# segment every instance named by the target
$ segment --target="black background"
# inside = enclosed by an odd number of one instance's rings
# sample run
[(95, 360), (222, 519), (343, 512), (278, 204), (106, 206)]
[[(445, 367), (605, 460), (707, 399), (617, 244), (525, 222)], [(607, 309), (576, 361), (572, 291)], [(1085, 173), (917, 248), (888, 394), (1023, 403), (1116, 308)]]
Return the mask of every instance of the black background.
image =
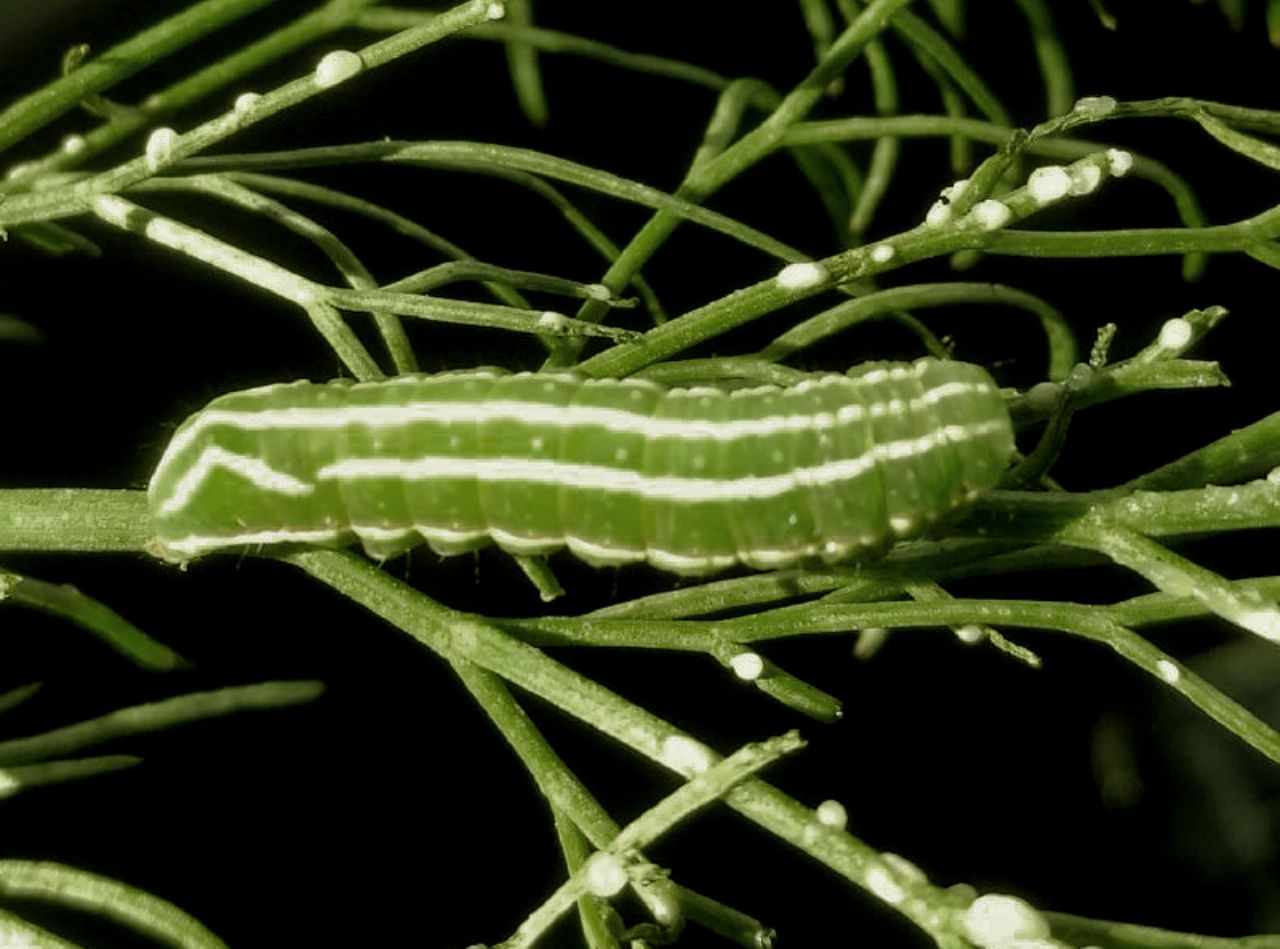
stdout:
[[(82, 587), (193, 660), (195, 669), (160, 677), (141, 673), (66, 624), (6, 610), (0, 688), (45, 679), (42, 695), (0, 722), (3, 736), (25, 735), (139, 701), (263, 678), (323, 678), (329, 692), (311, 707), (216, 721), (110, 748), (147, 757), (136, 771), (5, 800), (1, 856), (57, 860), (119, 878), (170, 899), (202, 918), (232, 945), (465, 945), (506, 935), (558, 880), (559, 857), (545, 808), (520, 767), (444, 665), (401, 635), (281, 564), (218, 557), (182, 573), (139, 556), (5, 557), (6, 568)], [(790, 642), (770, 656), (843, 699), (846, 719), (835, 727), (801, 721), (696, 657), (564, 651), (556, 656), (723, 749), (799, 726), (812, 746), (767, 776), (801, 801), (843, 800), (855, 835), (915, 860), (936, 880), (1020, 893), (1045, 908), (1228, 935), (1277, 927), (1276, 779), (1268, 764), (1104, 650), (1059, 636), (1020, 634), (1047, 662), (1032, 673), (988, 649), (966, 649), (938, 630), (900, 633), (873, 662), (854, 662), (846, 639)], [(42, 345), (0, 347), (0, 482), (8, 486), (142, 487), (174, 425), (217, 393), (268, 381), (337, 376), (340, 368), (288, 304), (88, 221), (102, 257), (49, 260), (13, 241), (0, 248), (1, 308), (40, 327)], [(537, 131), (520, 118), (497, 45), (457, 41), (348, 84), (290, 117), (223, 146), (235, 150), (393, 138), (470, 138), (536, 147), (673, 190), (714, 102), (709, 91), (569, 57), (543, 56), (552, 121)], [(1275, 276), (1249, 259), (1214, 259), (1200, 284), (1184, 284), (1175, 258), (1128, 261), (984, 261), (967, 279), (994, 279), (1042, 293), (1069, 315), (1086, 347), (1099, 324), (1118, 323), (1117, 357), (1142, 347), (1164, 320), (1197, 306), (1224, 304), (1233, 314), (1196, 355), (1220, 360), (1235, 384), (1231, 391), (1153, 394), (1078, 418), (1057, 476), (1073, 490), (1111, 485), (1274, 410)], [(1233, 34), (1215, 8), (1179, 2), (1111, 4), (1122, 28), (1105, 32), (1082, 1), (1053, 5), (1083, 93), (1130, 99), (1179, 94), (1273, 107), (1279, 53), (1267, 46), (1258, 3), (1243, 35)], [(751, 912), (780, 931), (778, 946), (926, 944), (902, 919), (727, 811), (713, 810), (652, 850), (681, 882)], [(635, 5), (541, 2), (540, 23), (789, 87), (806, 72), (812, 51), (793, 5), (663, 2)], [(396, 207), (494, 263), (594, 280), (603, 268), (545, 205), (509, 186), (463, 174), (363, 167), (312, 175)], [(99, 51), (161, 15), (155, 3), (0, 3), (0, 103), (51, 78), (63, 48), (87, 40)], [(1100, 127), (1092, 134), (1160, 158), (1190, 179), (1215, 224), (1262, 211), (1280, 196), (1274, 177), (1209, 141), (1193, 125), (1157, 120)], [(770, 274), (778, 265), (706, 231), (684, 227), (646, 271), (674, 314)], [(530, 709), (571, 765), (623, 823), (675, 786), (672, 779), (530, 699)], [(1041, 120), (1045, 108), (1026, 31), (1013, 2), (973, 3), (964, 50), (1023, 125)], [(817, 256), (838, 249), (820, 209), (784, 159), (772, 159), (711, 203)], [(455, 607), (518, 615), (544, 609), (506, 556), (491, 552), (440, 562), (424, 552), (386, 568)], [(930, 325), (954, 338), (959, 356), (993, 364), (1005, 384), (1029, 385), (1043, 376), (1043, 343), (1025, 314), (961, 309), (928, 313)], [(1215, 680), (1262, 714), (1277, 712), (1270, 655), (1216, 622), (1160, 630), (1159, 641), (1183, 659), (1205, 654)], [(537, 347), (507, 334), (412, 327), (424, 370), (489, 363), (534, 368)], [(872, 236), (910, 227), (951, 178), (943, 144), (907, 142), (898, 179)], [(218, 207), (150, 198), (149, 202), (319, 278), (327, 274), (314, 250)], [(1163, 226), (1177, 223), (1166, 197), (1146, 182), (1119, 181), (1056, 226)], [(1146, 590), (1114, 569), (955, 590), (1104, 602)], [(575, 612), (670, 583), (644, 570), (596, 571), (556, 558), (569, 595), (555, 610)], [(348, 216), (321, 214), (386, 281), (437, 262)], [(285, 3), (112, 93), (125, 102), (206, 53), (267, 29), (306, 4)], [(916, 352), (906, 335), (888, 329), (853, 333), (812, 360), (827, 367)], [(1274, 573), (1264, 547), (1233, 540), (1190, 547), (1191, 554), (1231, 574)], [(1142, 790), (1105, 799), (1094, 777), (1099, 734), (1120, 742)], [(586, 194), (580, 204), (620, 242), (646, 213)], [(143, 945), (128, 935), (77, 916), (55, 926), (91, 946)], [(935, 98), (896, 43), (905, 111), (936, 111)], [(9, 161), (36, 154), (92, 120), (76, 113), (12, 151)], [(866, 112), (869, 97), (855, 68), (844, 97), (820, 107), (829, 116)], [(315, 49), (253, 80), (260, 90), (309, 68)], [(947, 278), (944, 261), (893, 275), (896, 282)], [(750, 351), (761, 335), (720, 340), (720, 352)], [(221, 100), (175, 122), (180, 130), (225, 107)], [(786, 311), (757, 332), (771, 334), (797, 317)], [(691, 930), (680, 945), (719, 944)], [(355, 33), (323, 48), (368, 41)]]

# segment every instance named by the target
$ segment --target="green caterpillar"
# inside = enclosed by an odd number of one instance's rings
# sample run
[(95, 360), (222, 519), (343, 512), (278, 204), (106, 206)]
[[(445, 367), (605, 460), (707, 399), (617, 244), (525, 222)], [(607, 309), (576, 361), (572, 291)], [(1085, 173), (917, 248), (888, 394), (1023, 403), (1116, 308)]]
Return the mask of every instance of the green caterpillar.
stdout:
[(388, 558), (424, 541), (442, 555), (472, 550), (492, 542), (514, 554), (544, 554), (563, 547), (593, 565), (645, 562), (678, 574), (706, 574), (741, 563), (753, 569), (774, 569), (813, 559), (836, 562), (881, 552), (894, 541), (919, 536), (998, 481), (1014, 450), (1010, 418), (991, 376), (975, 365), (925, 358), (912, 363), (870, 363), (844, 374), (816, 375), (790, 387), (668, 388), (644, 380), (595, 380), (564, 373), (508, 373), (489, 369), (404, 377), (376, 383), (281, 384), (225, 395), (191, 417), (177, 432), (152, 477), (148, 493), (158, 554), (176, 562), (226, 548), (285, 543), (337, 546), (359, 541), (374, 558)]

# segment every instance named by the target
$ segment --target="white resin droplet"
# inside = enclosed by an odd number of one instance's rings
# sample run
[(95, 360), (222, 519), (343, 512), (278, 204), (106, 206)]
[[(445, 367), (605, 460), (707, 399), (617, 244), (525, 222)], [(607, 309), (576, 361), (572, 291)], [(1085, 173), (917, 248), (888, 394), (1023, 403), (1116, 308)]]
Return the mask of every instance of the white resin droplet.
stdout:
[(928, 882), (925, 874), (917, 865), (896, 853), (888, 852), (882, 852), (881, 857), (885, 864), (899, 881), (909, 885)]
[(822, 802), (815, 810), (815, 815), (818, 821), (826, 826), (842, 830), (847, 826), (848, 816), (846, 809), (839, 801), (829, 799)]
[(1009, 207), (1001, 201), (993, 199), (988, 199), (980, 202), (972, 209), (970, 216), (983, 230), (994, 230), (1004, 226), (1010, 220), (1012, 213)]
[(926, 215), (925, 220), (926, 225), (932, 227), (940, 227), (951, 221), (952, 213), (949, 203), (941, 201), (937, 201), (931, 206)]
[(1069, 194), (1076, 196), (1089, 194), (1096, 189), (1101, 180), (1102, 174), (1100, 167), (1090, 162), (1070, 168), (1071, 186)]
[(355, 76), (363, 70), (363, 62), (357, 53), (347, 50), (336, 50), (328, 53), (318, 63), (314, 72), (314, 80), (319, 88), (330, 88)]
[(787, 265), (778, 273), (776, 280), (779, 287), (786, 290), (796, 290), (809, 289), (821, 285), (829, 280), (829, 273), (822, 265), (814, 262), (800, 262)]
[(663, 740), (660, 752), (660, 758), (665, 765), (687, 777), (693, 777), (703, 773), (710, 768), (712, 761), (711, 751), (704, 745), (685, 736), (675, 735)]
[(596, 283), (585, 285), (584, 289), (590, 298), (599, 301), (607, 301), (612, 299), (613, 295), (609, 288), (602, 284)]
[(905, 899), (906, 893), (885, 867), (878, 864), (873, 866), (868, 870), (865, 883), (868, 889), (883, 901), (891, 905), (898, 905)]
[(61, 143), (61, 148), (64, 153), (70, 155), (74, 155), (79, 153), (85, 149), (87, 142), (83, 135), (75, 134), (71, 134), (64, 137)]
[(544, 311), (539, 317), (537, 321), (537, 326), (539, 329), (553, 332), (563, 332), (567, 321), (567, 317), (554, 311)]
[(253, 92), (244, 92), (237, 96), (234, 102), (234, 108), (235, 112), (242, 114), (246, 113), (252, 109), (262, 97), (258, 94)]
[(1002, 894), (987, 894), (977, 898), (965, 913), (963, 920), (964, 931), (971, 941), (985, 949), (999, 949), (1017, 940), (1031, 940), (1042, 939), (1050, 934), (1048, 923), (1034, 907), (1019, 898)]
[(1060, 199), (1069, 193), (1072, 185), (1072, 177), (1062, 166), (1052, 165), (1035, 169), (1029, 176), (1027, 186), (1029, 193), (1038, 204), (1045, 205)]
[(1179, 668), (1173, 661), (1162, 659), (1156, 663), (1158, 673), (1161, 679), (1168, 683), (1173, 684), (1179, 681), (1181, 677), (1181, 673)]
[(1186, 319), (1179, 317), (1166, 321), (1161, 328), (1158, 339), (1159, 345), (1165, 349), (1179, 351), (1186, 347), (1191, 342), (1193, 334), (1193, 327)]
[(145, 147), (145, 161), (150, 170), (155, 171), (171, 160), (173, 150), (178, 138), (177, 134), (172, 128), (162, 127), (154, 130), (148, 138)]
[(503, 2), (490, 2), (486, 10), (486, 17), (490, 20), (498, 20), (504, 18), (505, 14), (505, 7)]
[(1101, 117), (1113, 112), (1117, 105), (1117, 101), (1112, 96), (1088, 96), (1077, 99), (1072, 111), (1093, 117)]
[(621, 861), (616, 855), (606, 851), (597, 851), (588, 858), (584, 866), (584, 883), (587, 891), (598, 897), (608, 898), (617, 894), (627, 885), (628, 877)]
[(1133, 155), (1126, 151), (1112, 148), (1107, 150), (1105, 154), (1110, 174), (1114, 177), (1122, 177), (1131, 169), (1133, 162)]
[(891, 245), (882, 243), (874, 246), (869, 253), (872, 261), (877, 264), (886, 264), (896, 256), (896, 249)]
[(1280, 642), (1280, 613), (1273, 609), (1247, 610), (1234, 618), (1238, 624), (1264, 638), (1274, 642)]
[(972, 645), (982, 642), (986, 637), (985, 630), (981, 626), (974, 624), (966, 624), (966, 625), (956, 628), (954, 632), (958, 640), (965, 644)]
[(752, 652), (742, 652), (733, 656), (729, 661), (729, 665), (736, 676), (745, 681), (753, 681), (759, 678), (764, 670), (764, 661), (758, 653)]

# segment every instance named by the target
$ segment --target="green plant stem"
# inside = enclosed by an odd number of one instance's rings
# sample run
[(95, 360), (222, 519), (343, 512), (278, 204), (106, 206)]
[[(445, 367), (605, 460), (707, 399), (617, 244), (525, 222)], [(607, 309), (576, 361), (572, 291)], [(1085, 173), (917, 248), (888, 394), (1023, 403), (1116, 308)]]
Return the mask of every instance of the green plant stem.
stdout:
[(65, 907), (104, 915), (163, 944), (191, 949), (227, 949), (226, 944), (194, 918), (169, 902), (111, 879), (56, 863), (19, 860), (0, 860), (0, 894), (10, 898), (47, 901)]
[[(805, 745), (796, 732), (763, 742), (745, 746), (685, 783), (622, 829), (606, 851), (620, 861), (629, 850), (648, 846), (695, 812), (723, 796), (748, 777), (787, 754), (793, 753)], [(518, 927), (512, 936), (501, 944), (501, 949), (529, 949), (587, 889), (586, 869), (581, 869), (560, 887)]]
[(65, 783), (84, 779), (132, 767), (142, 761), (140, 757), (125, 755), (114, 755), (87, 758), (44, 762), (37, 764), (0, 768), (0, 800), (23, 791), (47, 785)]
[(1021, 290), (991, 283), (953, 282), (933, 282), (892, 288), (874, 292), (844, 302), (797, 324), (775, 339), (757, 354), (760, 359), (778, 360), (817, 344), (857, 323), (900, 309), (916, 309), (935, 306), (991, 303), (1024, 309), (1037, 317), (1045, 334), (1048, 347), (1048, 379), (1060, 379), (1066, 376), (1078, 360), (1074, 334), (1061, 313), (1043, 299)]
[(237, 82), (260, 68), (345, 26), (363, 9), (380, 0), (328, 0), (323, 6), (301, 16), (296, 20), (150, 96), (140, 105), (119, 111), (101, 125), (85, 134), (83, 146), (73, 151), (61, 148), (39, 159), (24, 163), (12, 182), (26, 183), (54, 173), (84, 166), (88, 160), (107, 151), (133, 135)]
[(139, 491), (74, 489), (0, 489), (0, 551), (47, 551), (117, 552), (142, 550), (150, 539), (150, 527), (145, 494)]
[(312, 681), (284, 681), (232, 687), (206, 692), (200, 692), (118, 710), (97, 718), (30, 737), (0, 742), (0, 767), (73, 754), (85, 748), (124, 736), (159, 731), (182, 724), (245, 710), (282, 707), (312, 701), (322, 693), (324, 684)]
[[(377, 282), (356, 254), (331, 231), (312, 219), (275, 200), (256, 193), (243, 185), (221, 176), (192, 176), (178, 179), (159, 179), (144, 183), (145, 189), (172, 189), (209, 194), (225, 202), (263, 216), (312, 243), (325, 254), (338, 272), (356, 290), (377, 290)], [(396, 315), (383, 311), (373, 311), (372, 315), (397, 375), (412, 373), (418, 370), (416, 356), (401, 324)]]
[(69, 620), (92, 634), (141, 667), (157, 671), (168, 671), (188, 665), (185, 659), (165, 645), (149, 636), (98, 600), (87, 596), (71, 585), (49, 583), (0, 570), (0, 602), (7, 601)]
[(1280, 934), (1275, 934), (1235, 937), (1223, 937), (1181, 932), (1107, 920), (1093, 919), (1056, 912), (1044, 912), (1055, 938), (1067, 941), (1073, 945), (1092, 945), (1105, 946), (1109, 949), (1280, 949)]
[[(316, 80), (313, 74), (308, 74), (264, 94), (249, 108), (233, 109), (174, 138), (162, 159), (144, 155), (64, 187), (10, 196), (0, 207), (0, 226), (81, 213), (103, 196), (114, 194), (155, 175), (160, 169), (206, 150), (236, 133), (269, 117), (286, 111), (326, 91)], [(375, 68), (489, 19), (490, 0), (468, 0), (419, 27), (399, 33), (361, 49), (358, 53), (363, 70)], [(209, 3), (219, 3), (223, 0), (205, 0)]]
[[(689, 748), (699, 747), (710, 765), (720, 759), (715, 753), (652, 714), (628, 702), (598, 684), (575, 673), (530, 646), (508, 637), (479, 619), (444, 608), (353, 555), (323, 551), (283, 554), (282, 558), (376, 613), (442, 657), (467, 659), (538, 696), (663, 766), (681, 771)], [(810, 810), (759, 779), (747, 779), (723, 798), (730, 807), (869, 891), (878, 874), (888, 873), (876, 851), (847, 833), (821, 824)], [(950, 919), (940, 919), (936, 908), (943, 905), (941, 892), (923, 886), (892, 905), (928, 933), (943, 932)]]
[[(677, 193), (678, 197), (700, 202), (780, 146), (786, 129), (804, 117), (817, 103), (827, 88), (883, 29), (894, 14), (905, 8), (912, 0), (875, 0), (842, 32), (808, 76), (779, 102), (777, 106), (761, 123), (714, 157), (691, 169)], [(626, 286), (678, 225), (680, 219), (660, 209), (631, 240), (600, 281), (616, 293)], [(605, 314), (601, 306), (589, 302), (580, 308), (578, 317), (597, 322)], [(804, 257), (782, 258), (794, 260)]]
[(184, 11), (81, 63), (76, 69), (12, 104), (0, 116), (0, 152), (8, 148), (77, 106), (81, 102), (208, 34), (257, 10), (274, 0), (204, 0)]
[[(644, 74), (667, 77), (714, 90), (723, 89), (731, 80), (722, 75), (704, 67), (666, 57), (636, 53), (589, 38), (541, 27), (533, 27), (507, 22), (497, 22), (477, 26), (460, 34), (461, 38), (509, 43), (518, 42), (535, 48), (540, 52), (575, 55), (600, 61), (621, 69)], [(380, 7), (360, 13), (354, 25), (367, 30), (390, 31), (412, 28), (439, 14), (433, 12), (389, 6)]]

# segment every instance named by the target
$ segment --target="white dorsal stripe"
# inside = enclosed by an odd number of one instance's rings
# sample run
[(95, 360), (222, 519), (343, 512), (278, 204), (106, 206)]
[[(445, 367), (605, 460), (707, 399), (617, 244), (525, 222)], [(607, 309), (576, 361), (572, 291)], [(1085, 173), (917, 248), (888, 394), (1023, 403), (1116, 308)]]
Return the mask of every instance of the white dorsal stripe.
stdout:
[[(942, 426), (917, 438), (892, 441), (877, 445), (862, 454), (773, 475), (723, 479), (648, 475), (633, 470), (553, 460), (512, 457), (476, 458), (472, 457), (428, 456), (410, 458), (356, 457), (333, 462), (314, 472), (316, 481), (396, 480), (404, 483), (452, 479), (472, 479), (492, 483), (507, 482), (564, 485), (606, 492), (633, 494), (647, 499), (683, 502), (747, 500), (778, 497), (800, 486), (818, 487), (855, 479), (883, 460), (899, 460), (924, 454), (946, 444), (981, 438), (1006, 428), (1004, 419), (974, 424)], [(298, 496), (312, 492), (315, 486), (290, 473), (276, 470), (259, 459), (235, 454), (214, 445), (206, 448), (156, 509), (163, 515), (183, 510), (214, 470), (230, 470), (266, 493)]]
[[(725, 441), (760, 438), (785, 432), (823, 430), (909, 410), (921, 412), (949, 399), (966, 399), (991, 388), (978, 382), (951, 381), (934, 387), (907, 402), (902, 400), (844, 405), (834, 412), (766, 416), (752, 419), (709, 420), (655, 417), (640, 411), (585, 405), (566, 405), (520, 400), (490, 400), (469, 402), (424, 400), (392, 405), (356, 405), (337, 407), (293, 407), (240, 410), (209, 407), (173, 438), (161, 467), (212, 428), (225, 428), (243, 431), (294, 430), (332, 431), (352, 426), (393, 427), (421, 422), (448, 424), (481, 424), (497, 421), (514, 421), (555, 428), (595, 426), (611, 432), (654, 438)], [(856, 384), (879, 374), (873, 373), (857, 380), (832, 375), (815, 380), (808, 385)]]
[(208, 446), (201, 454), (197, 462), (175, 484), (172, 493), (158, 509), (158, 513), (167, 514), (182, 508), (190, 497), (196, 493), (212, 471), (220, 468), (232, 471), (265, 491), (297, 497), (304, 496), (314, 491), (315, 486), (289, 473), (275, 469), (260, 459), (231, 452), (216, 446)]

